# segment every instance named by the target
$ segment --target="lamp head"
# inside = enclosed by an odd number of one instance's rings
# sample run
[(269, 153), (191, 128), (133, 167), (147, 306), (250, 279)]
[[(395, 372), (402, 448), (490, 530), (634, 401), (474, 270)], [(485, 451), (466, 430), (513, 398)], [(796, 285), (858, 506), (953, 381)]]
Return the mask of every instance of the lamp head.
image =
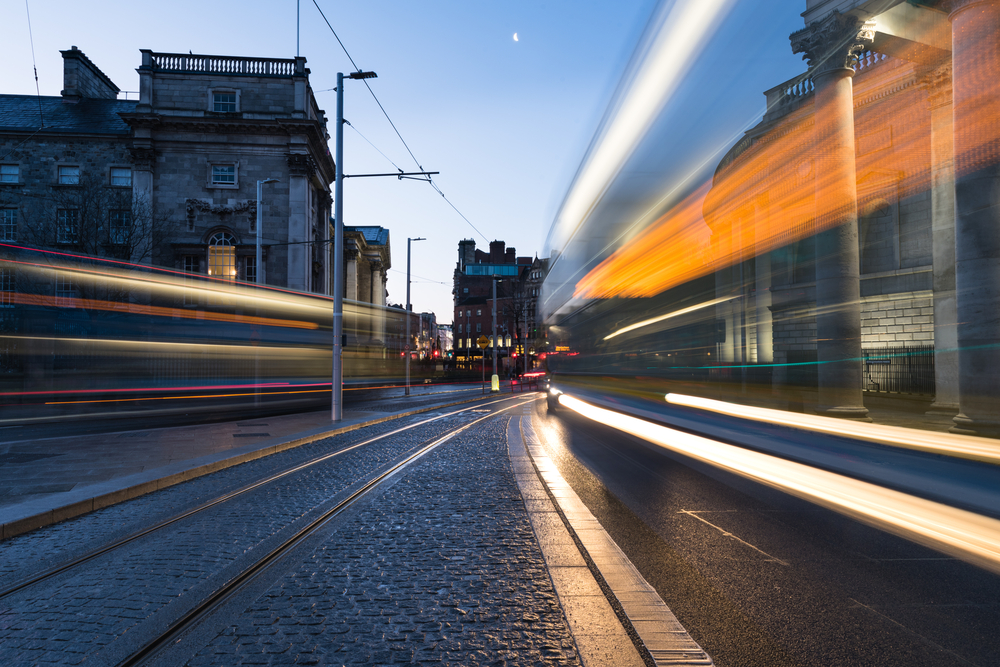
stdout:
[(352, 72), (348, 75), (350, 79), (362, 79), (377, 78), (377, 74), (373, 71), (355, 71), (357, 72)]

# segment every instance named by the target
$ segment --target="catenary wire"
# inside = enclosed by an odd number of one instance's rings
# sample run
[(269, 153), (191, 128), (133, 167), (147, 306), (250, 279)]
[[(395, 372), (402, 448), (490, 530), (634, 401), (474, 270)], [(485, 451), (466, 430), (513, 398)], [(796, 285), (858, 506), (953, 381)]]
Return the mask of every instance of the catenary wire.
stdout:
[(29, 0), (25, 0), (26, 11), (29, 36), (29, 40), (32, 56), (33, 67), (35, 83), (36, 83), (36, 94), (38, 102), (41, 125), (41, 127), (44, 127), (44, 118), (41, 104), (39, 82), (38, 78), (37, 67), (33, 45), (33, 38), (30, 20)]
[[(363, 82), (396, 134), (421, 172), (425, 170), (410, 148), (380, 101), (377, 97), (366, 79), (362, 79)], [(431, 186), (467, 224), (475, 230), (485, 241), (489, 240), (447, 197), (428, 174), (426, 180)], [(349, 53), (320, 7), (317, 0), (312, 0), (314, 4), (356, 71), (361, 71)]]

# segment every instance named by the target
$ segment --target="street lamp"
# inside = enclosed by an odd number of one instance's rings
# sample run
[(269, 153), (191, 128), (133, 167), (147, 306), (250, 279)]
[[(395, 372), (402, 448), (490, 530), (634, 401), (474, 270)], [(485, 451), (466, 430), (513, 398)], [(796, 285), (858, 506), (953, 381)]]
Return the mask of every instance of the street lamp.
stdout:
[[(336, 139), (335, 156), (335, 205), (334, 264), (332, 332), (332, 384), (331, 417), (332, 421), (341, 421), (343, 416), (342, 393), (343, 305), (344, 279), (343, 204), (343, 127), (344, 123), (343, 92), (344, 74), (338, 71), (337, 78), (337, 101), (335, 135)], [(349, 73), (350, 79), (365, 79), (377, 77), (374, 72), (358, 72)]]
[(256, 226), (256, 262), (255, 266), (256, 278), (255, 282), (259, 285), (263, 284), (262, 255), (261, 240), (262, 242), (262, 222), (263, 218), (262, 209), (262, 185), (268, 183), (277, 182), (278, 179), (269, 178), (257, 181)]
[(499, 276), (494, 275), (492, 282), (492, 350), (493, 374), (491, 380), (491, 392), (499, 392), (499, 377), (497, 371), (497, 356), (498, 352), (497, 343), (497, 284)]
[(410, 396), (410, 329), (410, 315), (412, 308), (410, 301), (410, 288), (411, 242), (426, 240), (424, 237), (407, 238), (407, 266), (405, 319), (406, 317), (406, 335), (404, 348), (406, 380), (405, 387), (405, 396)]

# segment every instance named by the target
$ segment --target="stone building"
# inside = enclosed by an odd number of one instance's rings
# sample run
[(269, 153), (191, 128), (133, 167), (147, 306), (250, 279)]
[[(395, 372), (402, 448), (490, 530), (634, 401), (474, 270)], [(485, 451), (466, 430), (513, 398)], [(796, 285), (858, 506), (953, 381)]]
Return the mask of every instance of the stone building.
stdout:
[(1000, 54), (994, 44), (1000, 29), (1000, 3), (993, 0), (959, 0), (923, 3), (807, 0), (804, 29), (790, 35), (792, 50), (808, 59), (808, 71), (767, 91), (767, 114), (721, 161), (703, 211), (715, 239), (753, 239), (743, 255), (715, 240), (717, 253), (733, 253), (731, 266), (716, 273), (721, 359), (738, 364), (774, 364), (776, 389), (793, 382), (789, 363), (814, 367), (817, 408), (828, 415), (865, 419), (863, 393), (868, 387), (866, 354), (900, 344), (928, 346), (934, 353), (934, 409), (954, 413), (955, 432), (1000, 436), (1000, 276), (1000, 207), (994, 194), (1000, 186)]
[[(267, 284), (320, 293), (330, 293), (330, 184), (334, 179), (334, 164), (328, 149), (326, 120), (313, 95), (304, 58), (276, 59), (141, 52), (139, 100), (118, 100), (118, 87), (75, 46), (64, 54), (64, 86), (61, 97), (0, 96), (0, 228), (6, 240), (91, 254), (109, 255), (231, 279), (256, 281), (259, 271)], [(255, 267), (257, 180), (276, 179), (263, 186), (263, 267)]]
[[(386, 286), (387, 273), (391, 266), (391, 252), (388, 229), (377, 226), (344, 226), (345, 264), (345, 299), (386, 307), (388, 297)], [(385, 340), (386, 327), (385, 313), (376, 309), (367, 325), (360, 319), (354, 329), (348, 325), (350, 344), (379, 345)]]

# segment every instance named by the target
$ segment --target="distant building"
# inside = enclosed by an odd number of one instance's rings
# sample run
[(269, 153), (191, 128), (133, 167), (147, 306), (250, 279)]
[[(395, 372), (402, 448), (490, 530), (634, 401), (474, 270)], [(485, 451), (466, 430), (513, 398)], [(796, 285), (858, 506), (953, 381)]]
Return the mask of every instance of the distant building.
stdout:
[[(468, 365), (482, 354), (476, 343), (481, 335), (490, 339), (485, 353), (491, 356), (494, 342), (505, 367), (513, 368), (513, 360), (526, 352), (534, 358), (542, 349), (539, 343), (545, 336), (539, 330), (536, 316), (539, 287), (547, 270), (548, 260), (528, 257), (517, 257), (515, 248), (507, 248), (504, 241), (491, 241), (489, 252), (478, 250), (473, 239), (459, 241), (459, 257), (454, 274), (454, 301), (453, 342), (454, 358), (459, 365)], [(492, 285), (494, 279), (498, 280), (496, 296), (497, 332), (496, 342), (492, 340), (493, 312), (494, 307)], [(518, 363), (516, 368), (523, 368), (523, 364)]]

